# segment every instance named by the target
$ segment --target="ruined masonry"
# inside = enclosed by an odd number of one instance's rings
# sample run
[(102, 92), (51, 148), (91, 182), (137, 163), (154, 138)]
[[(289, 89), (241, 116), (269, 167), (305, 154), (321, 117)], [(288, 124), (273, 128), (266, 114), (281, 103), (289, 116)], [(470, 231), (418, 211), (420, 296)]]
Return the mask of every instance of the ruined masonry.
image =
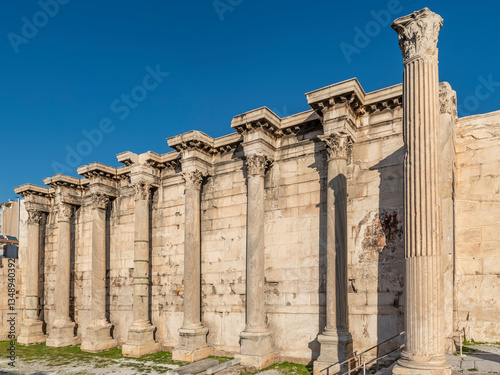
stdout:
[[(265, 107), (232, 118), (233, 134), (214, 139), (197, 130), (166, 139), (174, 151), (165, 154), (125, 152), (117, 155), (121, 168), (95, 163), (77, 168), (81, 178), (59, 175), (44, 179), (45, 187), (26, 184), (14, 190), (23, 196), (18, 277), (20, 318), (18, 343), (27, 345), (44, 342), (53, 347), (81, 344), (82, 351), (97, 352), (121, 346), (124, 355), (136, 357), (162, 350), (171, 350), (175, 360), (195, 361), (214, 354), (240, 357), (242, 364), (262, 368), (278, 360), (313, 363), (315, 374), (325, 374), (339, 368), (338, 363), (405, 330), (407, 332), (366, 353), (373, 358), (405, 344), (393, 374), (450, 374), (444, 354), (453, 350), (456, 331), (464, 329), (467, 338), (485, 342), (500, 342), (500, 111), (457, 119), (456, 96), (449, 83), (439, 83), (437, 39), (443, 20), (426, 8), (393, 22), (403, 55), (404, 83), (366, 94), (355, 78), (305, 94), (312, 110), (281, 118)], [(7, 330), (5, 305), (1, 305), (3, 335)]]

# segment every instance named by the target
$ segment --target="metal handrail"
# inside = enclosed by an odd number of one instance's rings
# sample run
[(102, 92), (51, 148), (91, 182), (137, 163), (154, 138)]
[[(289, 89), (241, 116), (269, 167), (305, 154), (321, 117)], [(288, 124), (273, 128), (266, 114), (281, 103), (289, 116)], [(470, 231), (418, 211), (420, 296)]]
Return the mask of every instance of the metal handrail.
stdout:
[[(344, 362), (338, 362), (331, 365), (322, 370), (322, 371), (327, 370), (332, 367), (336, 365), (340, 366), (346, 363), (348, 363), (348, 367), (349, 369), (347, 373), (342, 374), (342, 375), (346, 374), (350, 374), (351, 371), (353, 371), (350, 367), (351, 361), (356, 359), (359, 358), (359, 362), (361, 362), (361, 356), (367, 352), (373, 349), (378, 347), (383, 344), (390, 341), (395, 338), (405, 334), (405, 331), (403, 331), (398, 334), (391, 337), (381, 342), (374, 346), (373, 346), (358, 354), (356, 354), (348, 359), (343, 361)], [(380, 359), (397, 350), (401, 349), (403, 345), (399, 347), (383, 355), (384, 356), (377, 357), (369, 361), (368, 363), (372, 362), (372, 361)]]
[(404, 348), (404, 344), (401, 344), (400, 346), (388, 352), (381, 356), (379, 356), (368, 361), (363, 361), (363, 363), (359, 365), (354, 368), (349, 370), (341, 375), (344, 375), (349, 374), (353, 371), (355, 371), (360, 368), (363, 367), (363, 375), (367, 374), (366, 373), (366, 364), (373, 362), (386, 357), (390, 354)]

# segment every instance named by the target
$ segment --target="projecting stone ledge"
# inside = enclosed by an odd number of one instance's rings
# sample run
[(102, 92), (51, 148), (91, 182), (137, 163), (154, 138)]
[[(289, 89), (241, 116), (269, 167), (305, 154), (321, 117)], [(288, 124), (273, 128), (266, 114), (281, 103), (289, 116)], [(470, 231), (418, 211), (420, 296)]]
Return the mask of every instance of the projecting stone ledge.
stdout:
[(174, 370), (167, 371), (167, 375), (180, 375), (197, 374), (202, 373), (211, 368), (220, 364), (216, 359), (206, 359), (201, 361), (184, 366)]
[(191, 362), (195, 362), (213, 355), (214, 348), (208, 346), (206, 347), (197, 349), (193, 349), (188, 347), (179, 347), (175, 349), (172, 353), (172, 359), (175, 361)]

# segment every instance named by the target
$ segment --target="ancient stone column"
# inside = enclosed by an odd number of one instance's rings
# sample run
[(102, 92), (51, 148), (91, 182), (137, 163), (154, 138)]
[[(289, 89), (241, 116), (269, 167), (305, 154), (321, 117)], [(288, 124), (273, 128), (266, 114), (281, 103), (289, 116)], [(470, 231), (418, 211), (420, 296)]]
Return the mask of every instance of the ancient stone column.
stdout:
[(57, 218), (58, 225), (57, 246), (56, 283), (55, 287), (56, 291), (55, 307), (56, 317), (52, 328), (46, 342), (47, 346), (54, 347), (60, 347), (78, 344), (78, 339), (74, 334), (75, 323), (71, 321), (69, 316), (70, 294), (70, 261), (71, 239), (71, 223), (72, 207), (64, 203), (59, 203), (56, 208), (58, 217)]
[(242, 364), (248, 363), (258, 368), (263, 368), (275, 361), (275, 356), (272, 344), (271, 331), (267, 328), (264, 299), (264, 274), (265, 268), (264, 225), (265, 221), (264, 212), (264, 179), (266, 171), (271, 161), (266, 155), (249, 155), (246, 159), (248, 177), (247, 182), (247, 223), (246, 246), (246, 328), (241, 333), (241, 352)]
[(349, 331), (348, 316), (348, 280), (347, 217), (347, 160), (349, 149), (352, 143), (350, 137), (343, 135), (319, 136), (325, 142), (328, 156), (327, 199), (327, 237), (326, 250), (327, 254), (326, 281), (326, 327), (322, 334), (317, 337), (321, 345), (320, 355), (315, 366), (315, 373), (319, 372), (326, 367), (333, 371), (332, 366), (347, 359), (352, 356), (352, 337)]
[(109, 202), (109, 197), (104, 194), (93, 193), (92, 196), (92, 208), (91, 212), (92, 222), (92, 269), (91, 292), (91, 304), (90, 313), (91, 323), (87, 328), (81, 346), (81, 350), (89, 352), (97, 352), (113, 348), (117, 346), (117, 341), (111, 337), (110, 333), (111, 325), (106, 318), (106, 209)]
[(184, 251), (184, 297), (183, 301), (184, 311), (184, 319), (182, 327), (179, 329), (180, 341), (180, 345), (176, 347), (172, 354), (172, 359), (177, 360), (193, 362), (212, 355), (213, 351), (213, 347), (208, 347), (207, 340), (208, 329), (204, 327), (201, 321), (201, 215), (200, 207), (201, 187), (204, 175), (201, 171), (196, 170), (183, 173), (185, 181), (185, 228)]
[(40, 223), (42, 219), (42, 211), (27, 208), (28, 217), (27, 221), (28, 239), (28, 245), (26, 261), (25, 298), (25, 309), (26, 317), (21, 324), (21, 331), (17, 340), (19, 344), (28, 345), (42, 343), (46, 341), (46, 337), (42, 330), (43, 323), (39, 318), (38, 314), (39, 292), (39, 258), (40, 236)]
[(403, 133), (405, 148), (404, 171), (405, 243), (406, 270), (405, 289), (406, 294), (405, 313), (406, 332), (405, 347), (401, 358), (393, 371), (394, 374), (451, 374), (450, 364), (446, 363), (443, 326), (443, 273), (441, 259), (441, 208), (439, 184), (440, 178), (440, 160), (439, 115), (440, 111), (437, 44), (439, 32), (443, 22), (441, 17), (426, 8), (398, 19), (391, 25), (399, 36), (399, 42), (404, 61), (403, 104)]
[(150, 213), (149, 206), (151, 185), (143, 180), (134, 184), (135, 212), (134, 258), (134, 289), (133, 310), (134, 320), (132, 325), (129, 330), (127, 343), (123, 345), (122, 350), (123, 355), (127, 356), (138, 357), (158, 351), (159, 345), (155, 342), (153, 334), (155, 327), (150, 323), (149, 316), (149, 270), (150, 258), (149, 260)]

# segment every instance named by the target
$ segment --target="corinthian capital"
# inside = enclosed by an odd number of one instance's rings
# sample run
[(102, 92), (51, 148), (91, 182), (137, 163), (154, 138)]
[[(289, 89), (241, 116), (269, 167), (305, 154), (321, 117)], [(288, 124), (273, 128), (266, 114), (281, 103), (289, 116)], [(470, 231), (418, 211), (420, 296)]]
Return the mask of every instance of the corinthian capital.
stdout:
[(194, 188), (199, 190), (201, 189), (201, 185), (205, 176), (201, 171), (197, 170), (194, 171), (186, 172), (185, 171), (182, 175), (185, 181), (185, 185), (186, 189)]
[(70, 220), (72, 213), (72, 207), (69, 205), (65, 203), (58, 203), (55, 209), (56, 210), (58, 215), (58, 219)]
[(267, 168), (272, 164), (272, 160), (268, 157), (264, 155), (251, 155), (246, 158), (247, 171), (249, 176), (260, 176), (264, 177)]
[(40, 224), (42, 217), (42, 212), (38, 210), (33, 209), (29, 209), (27, 210), (28, 216), (27, 223), (30, 224)]
[(318, 136), (318, 138), (325, 142), (326, 148), (328, 155), (328, 160), (339, 159), (347, 159), (350, 150), (352, 146), (352, 140), (349, 136), (345, 135), (340, 135), (334, 134), (336, 135)]
[(149, 200), (150, 194), (151, 184), (148, 183), (143, 181), (140, 181), (134, 184), (133, 185), (134, 193), (134, 197), (136, 201), (141, 200)]
[(443, 19), (437, 14), (429, 10), (428, 7), (408, 15), (397, 19), (392, 23), (392, 27), (398, 34), (400, 47), (403, 57), (405, 63), (414, 58), (433, 58), (437, 59), (437, 49), (438, 35), (443, 23)]
[(96, 209), (100, 209), (105, 210), (109, 202), (109, 196), (105, 195), (106, 194), (93, 193), (91, 197), (92, 201), (92, 207)]

